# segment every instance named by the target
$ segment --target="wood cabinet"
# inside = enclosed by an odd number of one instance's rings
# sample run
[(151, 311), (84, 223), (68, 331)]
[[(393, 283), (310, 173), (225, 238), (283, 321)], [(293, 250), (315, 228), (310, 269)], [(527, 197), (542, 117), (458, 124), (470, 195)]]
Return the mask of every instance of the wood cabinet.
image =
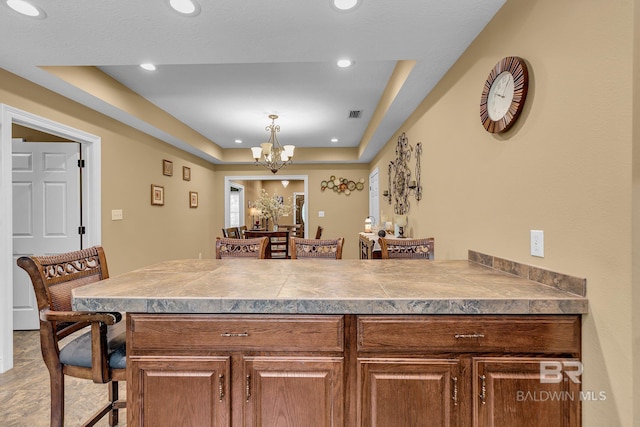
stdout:
[[(358, 394), (358, 427), (388, 426), (511, 426), (526, 427), (549, 426), (576, 427), (580, 425), (580, 383), (564, 376), (560, 370), (567, 365), (578, 369), (580, 353), (580, 316), (359, 316), (357, 323)], [(541, 363), (550, 365), (551, 381), (541, 382)]]
[(460, 375), (460, 366), (457, 360), (409, 358), (359, 358), (359, 388), (361, 392), (358, 426), (458, 426), (458, 412), (456, 408), (459, 397), (458, 379)]
[(344, 316), (245, 316), (165, 315), (129, 314), (127, 342), (128, 356), (128, 425), (156, 427), (169, 426), (292, 426), (327, 427), (344, 425)]
[(290, 426), (323, 427), (344, 425), (343, 402), (344, 398), (343, 379), (343, 358), (304, 357), (245, 357), (244, 362), (244, 426)]
[(472, 374), (474, 381), (474, 390), (479, 391), (474, 394), (473, 414), (474, 426), (504, 426), (535, 427), (544, 426), (571, 427), (580, 425), (580, 384), (563, 376), (557, 381), (542, 383), (540, 372), (540, 362), (548, 362), (553, 365), (559, 363), (563, 366), (575, 366), (576, 359), (542, 359), (518, 357), (495, 357), (493, 358), (474, 358)]
[(436, 426), (484, 427), (505, 426), (580, 426), (580, 317), (576, 315), (518, 316), (431, 315), (427, 316), (339, 315), (196, 315), (134, 314), (127, 315), (128, 386), (128, 426), (245, 426), (260, 427), (283, 426), (327, 427)]

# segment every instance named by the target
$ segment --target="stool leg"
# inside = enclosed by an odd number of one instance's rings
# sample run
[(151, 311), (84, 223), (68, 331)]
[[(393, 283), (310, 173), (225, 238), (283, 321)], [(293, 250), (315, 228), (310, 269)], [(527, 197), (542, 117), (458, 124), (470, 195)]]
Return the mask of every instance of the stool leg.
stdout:
[(118, 383), (117, 381), (113, 381), (108, 384), (109, 396), (109, 400), (113, 406), (109, 414), (109, 425), (114, 426), (118, 425), (119, 419), (119, 415), (118, 408), (114, 406), (116, 401), (117, 403), (119, 394)]

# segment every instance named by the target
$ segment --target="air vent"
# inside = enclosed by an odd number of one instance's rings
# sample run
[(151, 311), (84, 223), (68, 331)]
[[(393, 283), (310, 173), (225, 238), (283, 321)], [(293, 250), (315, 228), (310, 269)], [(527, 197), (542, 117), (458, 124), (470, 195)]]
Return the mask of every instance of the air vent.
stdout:
[(351, 110), (349, 113), (349, 118), (352, 119), (357, 119), (361, 117), (362, 111), (363, 110)]

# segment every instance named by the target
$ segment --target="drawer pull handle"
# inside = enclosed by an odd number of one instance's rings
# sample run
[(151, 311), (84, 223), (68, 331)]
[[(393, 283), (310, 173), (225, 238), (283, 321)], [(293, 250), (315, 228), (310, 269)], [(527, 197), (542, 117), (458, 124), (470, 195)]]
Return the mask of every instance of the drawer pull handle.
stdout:
[(251, 375), (247, 375), (246, 378), (246, 402), (249, 402), (249, 400), (251, 396)]
[(222, 337), (247, 337), (250, 335), (246, 332), (240, 333), (230, 333), (226, 332), (221, 334)]
[(458, 405), (458, 381), (457, 377), (452, 377), (453, 385), (453, 394), (452, 398), (454, 403), (454, 407)]
[(481, 402), (483, 405), (486, 404), (486, 377), (487, 376), (484, 375), (480, 376), (481, 384), (481, 391), (480, 396)]
[(219, 400), (221, 403), (223, 399), (225, 394), (224, 393), (224, 376), (225, 375), (221, 374), (219, 376)]
[(483, 334), (474, 333), (472, 334), (456, 334), (453, 336), (457, 339), (472, 338), (483, 338), (486, 336)]

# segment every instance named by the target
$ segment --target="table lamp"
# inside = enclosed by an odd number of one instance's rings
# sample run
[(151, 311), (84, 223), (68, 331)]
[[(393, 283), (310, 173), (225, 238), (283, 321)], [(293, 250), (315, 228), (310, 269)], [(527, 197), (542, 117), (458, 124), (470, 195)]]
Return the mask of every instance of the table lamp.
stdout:
[(257, 221), (255, 217), (260, 215), (260, 210), (254, 207), (252, 207), (251, 209), (250, 207), (249, 213), (252, 217), (253, 221), (253, 228), (255, 229), (259, 228), (259, 221)]
[(406, 228), (408, 219), (406, 215), (396, 215), (395, 214), (394, 219), (395, 222), (398, 227), (398, 237), (400, 238), (404, 238), (404, 228), (405, 226)]
[(370, 216), (369, 216), (365, 218), (364, 232), (367, 233), (371, 233), (372, 231), (372, 220)]

